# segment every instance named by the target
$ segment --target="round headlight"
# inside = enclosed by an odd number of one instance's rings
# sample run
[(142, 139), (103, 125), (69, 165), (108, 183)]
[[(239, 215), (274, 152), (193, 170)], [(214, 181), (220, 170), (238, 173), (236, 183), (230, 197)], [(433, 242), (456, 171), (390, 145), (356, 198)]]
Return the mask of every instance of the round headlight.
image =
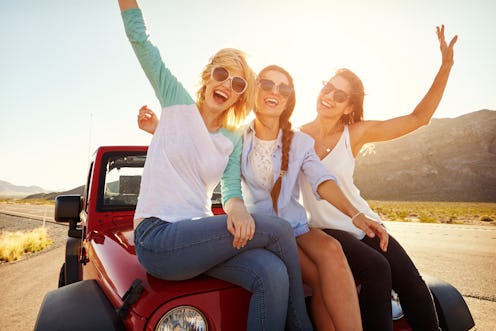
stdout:
[(180, 306), (168, 311), (160, 320), (157, 325), (155, 329), (157, 331), (208, 331), (207, 322), (205, 316), (197, 309), (193, 307), (189, 306)]

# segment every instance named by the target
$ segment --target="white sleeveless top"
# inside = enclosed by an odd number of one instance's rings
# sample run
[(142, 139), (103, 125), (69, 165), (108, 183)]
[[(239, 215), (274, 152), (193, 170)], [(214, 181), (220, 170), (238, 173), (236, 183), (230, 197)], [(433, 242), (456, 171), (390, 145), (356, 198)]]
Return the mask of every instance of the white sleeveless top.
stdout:
[[(378, 222), (382, 223), (379, 215), (375, 213), (364, 199), (360, 196), (360, 192), (353, 182), (353, 176), (355, 165), (355, 160), (351, 148), (348, 126), (345, 126), (343, 133), (333, 150), (321, 161), (328, 171), (337, 178), (337, 182), (344, 194), (357, 209)], [(309, 223), (310, 227), (333, 229), (346, 231), (352, 234), (359, 239), (363, 239), (365, 233), (353, 225), (350, 218), (325, 200), (317, 200), (314, 195), (311, 187), (306, 180), (304, 176), (300, 176), (303, 202), (306, 209), (309, 214)]]

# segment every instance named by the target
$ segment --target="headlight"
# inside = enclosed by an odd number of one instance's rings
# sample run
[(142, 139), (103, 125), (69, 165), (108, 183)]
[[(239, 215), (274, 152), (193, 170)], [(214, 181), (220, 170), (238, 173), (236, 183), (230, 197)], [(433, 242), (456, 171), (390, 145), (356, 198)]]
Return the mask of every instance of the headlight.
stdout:
[(157, 325), (155, 329), (157, 331), (207, 331), (208, 329), (206, 319), (202, 313), (197, 309), (190, 306), (181, 306), (173, 309), (167, 312), (160, 320)]

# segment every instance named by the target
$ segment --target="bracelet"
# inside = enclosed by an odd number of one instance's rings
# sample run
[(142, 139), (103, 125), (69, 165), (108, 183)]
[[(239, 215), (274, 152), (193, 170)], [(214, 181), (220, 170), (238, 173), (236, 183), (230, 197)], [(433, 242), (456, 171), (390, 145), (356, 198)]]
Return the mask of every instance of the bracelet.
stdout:
[(358, 213), (351, 217), (351, 221), (352, 221), (361, 214), (363, 214), (363, 212), (358, 212)]

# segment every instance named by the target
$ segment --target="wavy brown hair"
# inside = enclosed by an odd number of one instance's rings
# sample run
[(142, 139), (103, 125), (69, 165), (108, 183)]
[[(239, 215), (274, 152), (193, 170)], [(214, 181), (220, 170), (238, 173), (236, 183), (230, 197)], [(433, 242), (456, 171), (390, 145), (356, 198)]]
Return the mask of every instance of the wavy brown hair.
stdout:
[(210, 80), (213, 67), (221, 66), (225, 68), (229, 71), (237, 70), (241, 70), (243, 78), (247, 81), (248, 85), (246, 91), (241, 94), (235, 104), (225, 111), (222, 115), (222, 123), (224, 127), (232, 130), (237, 128), (245, 119), (247, 115), (254, 107), (255, 91), (256, 86), (255, 75), (253, 71), (247, 63), (245, 53), (237, 49), (231, 48), (225, 48), (220, 50), (211, 58), (209, 63), (205, 67), (201, 75), (201, 86), (197, 93), (197, 105), (200, 107), (203, 103), (205, 99), (206, 84)]
[(271, 191), (271, 195), (274, 211), (278, 214), (278, 199), (280, 194), (282, 183), (282, 178), (287, 170), (288, 169), (290, 148), (291, 143), (294, 133), (290, 119), (295, 107), (296, 101), (294, 89), (294, 84), (292, 76), (284, 69), (276, 65), (270, 65), (261, 70), (258, 75), (259, 79), (265, 72), (272, 71), (280, 72), (287, 77), (290, 86), (293, 90), (291, 94), (287, 97), (286, 108), (282, 113), (279, 119), (279, 126), (282, 131), (282, 160), (280, 174), (273, 186)]
[(353, 111), (349, 114), (345, 114), (341, 117), (341, 121), (344, 125), (348, 125), (353, 123), (358, 122), (363, 120), (363, 105), (365, 93), (363, 84), (360, 78), (354, 73), (350, 70), (345, 68), (341, 68), (336, 71), (335, 75), (344, 78), (350, 85), (351, 89), (351, 93), (349, 98), (348, 103), (352, 105)]

